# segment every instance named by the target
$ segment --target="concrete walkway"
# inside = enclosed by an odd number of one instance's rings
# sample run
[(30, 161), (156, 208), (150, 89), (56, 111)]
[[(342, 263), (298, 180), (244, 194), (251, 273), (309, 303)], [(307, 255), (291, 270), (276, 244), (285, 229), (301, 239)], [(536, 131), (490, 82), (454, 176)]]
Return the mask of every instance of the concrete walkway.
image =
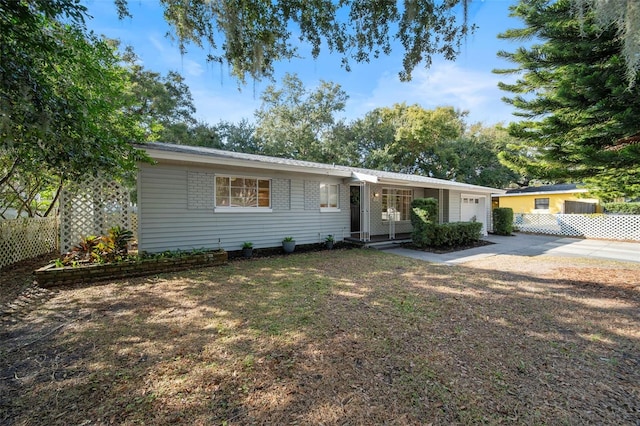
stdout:
[(495, 244), (450, 253), (438, 254), (403, 248), (388, 248), (383, 250), (391, 253), (436, 263), (458, 264), (501, 254), (525, 256), (529, 257), (543, 255), (565, 257), (577, 257), (636, 262), (640, 263), (640, 243), (624, 242), (604, 240), (593, 240), (541, 235), (519, 234), (510, 237), (491, 235), (483, 238)]

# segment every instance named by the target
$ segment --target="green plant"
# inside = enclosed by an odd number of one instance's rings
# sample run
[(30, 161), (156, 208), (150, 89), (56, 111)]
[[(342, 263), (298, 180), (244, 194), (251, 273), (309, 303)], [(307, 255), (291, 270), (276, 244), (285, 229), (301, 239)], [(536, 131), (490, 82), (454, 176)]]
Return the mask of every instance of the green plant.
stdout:
[(329, 234), (325, 239), (326, 242), (334, 242), (335, 240), (333, 236), (334, 235)]
[(283, 244), (285, 242), (295, 242), (294, 238), (292, 236), (288, 236), (286, 237), (282, 240)]
[(64, 266), (79, 262), (91, 263), (97, 260), (96, 248), (100, 241), (100, 237), (94, 236), (87, 236), (82, 238), (78, 244), (71, 248), (71, 250), (64, 255), (61, 260), (61, 261)]
[(249, 241), (244, 241), (242, 245), (242, 249), (249, 249), (253, 248), (253, 243)]
[(513, 208), (502, 208), (498, 207), (498, 208), (493, 209), (493, 221), (494, 233), (498, 235), (504, 235), (509, 236), (513, 231)]
[(604, 203), (603, 206), (606, 213), (617, 214), (621, 214), (640, 215), (640, 202), (634, 202), (630, 203)]
[(61, 258), (59, 263), (65, 266), (80, 263), (109, 263), (119, 261), (125, 259), (128, 254), (128, 244), (133, 238), (133, 233), (129, 230), (117, 226), (110, 229), (107, 235), (99, 236), (88, 236), (84, 238), (66, 254)]
[(417, 198), (412, 201), (411, 206), (411, 211), (412, 237), (413, 243), (419, 247), (425, 247), (431, 245), (434, 237), (435, 231), (434, 227), (437, 220), (438, 210), (438, 201), (434, 198)]
[(433, 235), (430, 241), (430, 246), (437, 247), (453, 247), (466, 245), (477, 241), (481, 238), (482, 223), (478, 222), (453, 222), (455, 223), (433, 224)]

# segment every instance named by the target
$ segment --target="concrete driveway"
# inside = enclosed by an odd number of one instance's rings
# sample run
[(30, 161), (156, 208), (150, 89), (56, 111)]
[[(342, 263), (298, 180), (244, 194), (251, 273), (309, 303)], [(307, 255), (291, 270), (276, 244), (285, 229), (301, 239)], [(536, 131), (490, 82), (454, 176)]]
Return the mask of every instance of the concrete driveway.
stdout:
[(483, 239), (493, 243), (485, 246), (444, 254), (440, 254), (425, 252), (398, 247), (388, 248), (383, 250), (396, 254), (437, 263), (458, 264), (502, 254), (526, 256), (530, 257), (542, 255), (564, 257), (576, 257), (622, 261), (635, 262), (640, 263), (640, 243), (602, 240), (579, 239), (553, 236), (524, 234), (518, 234), (514, 236), (503, 236), (489, 235)]

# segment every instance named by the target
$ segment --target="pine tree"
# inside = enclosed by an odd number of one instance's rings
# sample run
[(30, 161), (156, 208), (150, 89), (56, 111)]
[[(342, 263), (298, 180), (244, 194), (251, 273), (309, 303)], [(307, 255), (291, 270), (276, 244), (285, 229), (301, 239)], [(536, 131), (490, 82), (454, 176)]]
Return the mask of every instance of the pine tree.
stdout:
[(621, 44), (614, 29), (600, 29), (592, 15), (577, 17), (572, 12), (571, 0), (522, 0), (511, 8), (512, 14), (525, 22), (525, 28), (509, 30), (499, 36), (505, 39), (534, 41), (529, 47), (521, 47), (512, 53), (498, 52), (500, 56), (516, 64), (516, 68), (494, 72), (506, 74), (518, 73), (519, 79), (513, 84), (500, 83), (501, 89), (512, 93), (513, 97), (503, 99), (516, 107), (523, 121), (510, 124), (509, 133), (521, 141), (520, 145), (511, 147), (500, 156), (506, 164), (544, 180), (557, 181), (568, 180), (587, 183), (596, 194), (605, 198), (638, 196), (638, 184), (640, 180), (640, 145), (619, 143), (626, 138), (640, 132), (640, 86), (630, 87), (626, 78), (626, 67)]

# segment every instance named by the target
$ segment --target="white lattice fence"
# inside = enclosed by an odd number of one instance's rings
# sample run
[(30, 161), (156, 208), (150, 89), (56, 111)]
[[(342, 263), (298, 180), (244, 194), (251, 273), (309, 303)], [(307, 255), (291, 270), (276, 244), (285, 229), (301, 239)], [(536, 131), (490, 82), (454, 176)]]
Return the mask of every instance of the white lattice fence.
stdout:
[(130, 227), (129, 229), (133, 232), (134, 236), (134, 238), (137, 242), (138, 236), (138, 214), (134, 213), (130, 215)]
[(46, 218), (22, 218), (0, 221), (0, 268), (7, 266), (22, 260), (31, 258), (57, 250), (58, 220), (55, 216)]
[(616, 215), (594, 214), (514, 214), (514, 224), (520, 231), (556, 235), (619, 240), (629, 240), (640, 241), (640, 215)]
[(105, 235), (111, 227), (119, 226), (126, 229), (130, 229), (130, 219), (132, 207), (130, 202), (129, 191), (123, 186), (118, 183), (101, 178), (93, 178), (83, 182), (67, 185), (61, 193), (60, 204), (61, 219), (60, 228), (60, 249), (62, 253), (66, 252), (83, 238), (90, 235)]

